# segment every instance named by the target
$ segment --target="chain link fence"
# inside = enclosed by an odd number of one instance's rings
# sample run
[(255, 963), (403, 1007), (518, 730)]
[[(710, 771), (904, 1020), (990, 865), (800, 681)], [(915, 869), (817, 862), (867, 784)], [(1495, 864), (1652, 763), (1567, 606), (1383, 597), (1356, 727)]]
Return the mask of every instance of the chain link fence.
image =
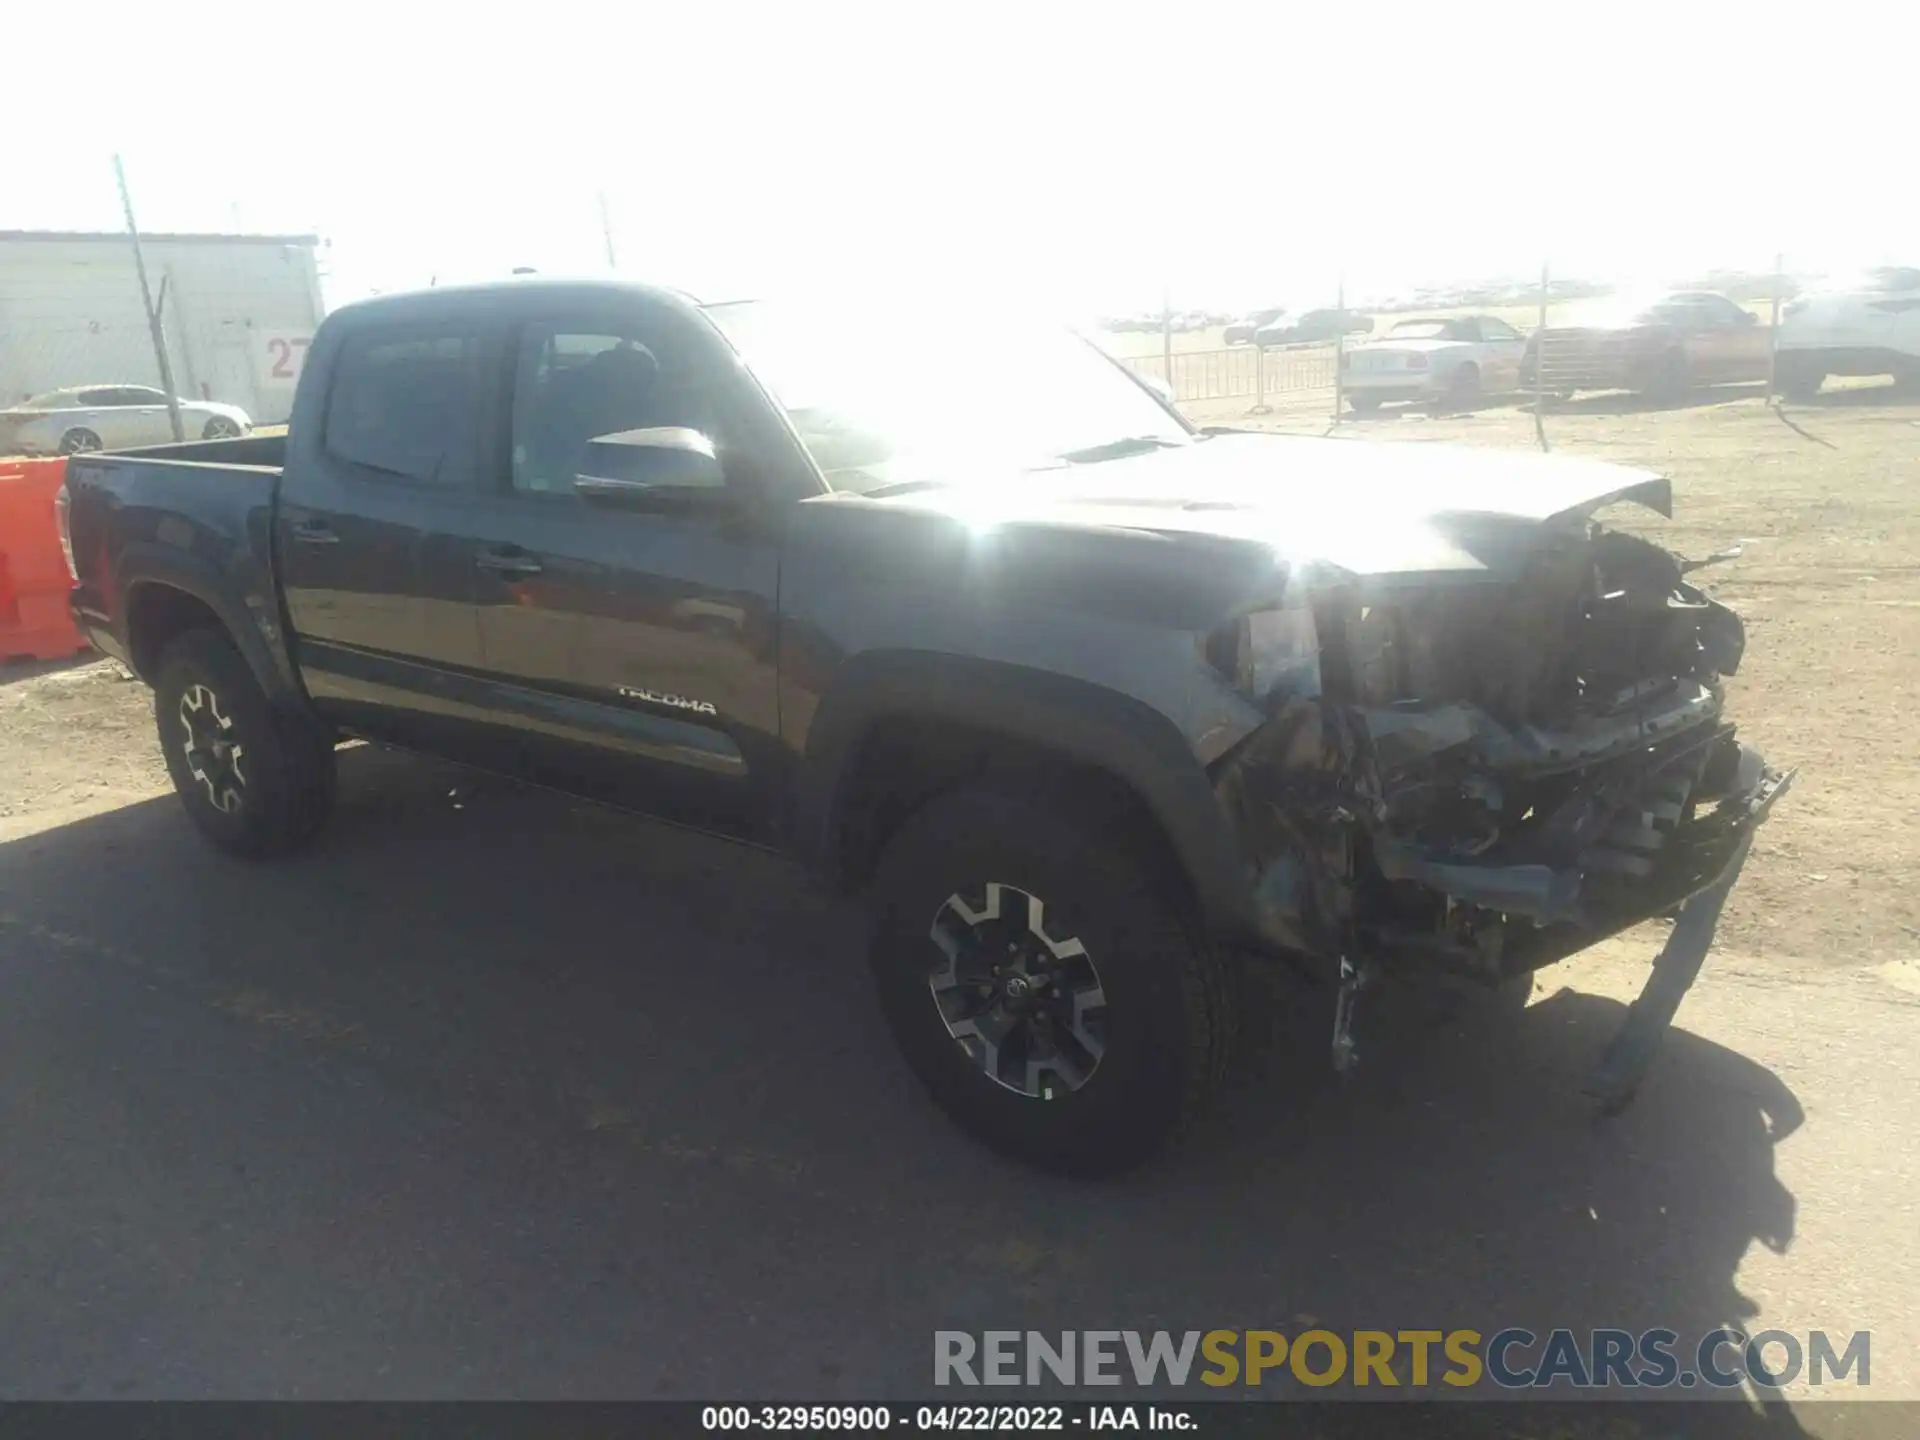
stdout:
[[(1543, 279), (1531, 292), (1520, 286), (1423, 304), (1349, 304), (1350, 288), (1295, 316), (1342, 331), (1323, 343), (1274, 346), (1226, 342), (1229, 327), (1113, 330), (1100, 337), (1110, 352), (1141, 374), (1166, 386), (1193, 418), (1210, 423), (1250, 422), (1275, 428), (1366, 433), (1369, 426), (1402, 418), (1524, 412), (1539, 448), (1554, 449), (1556, 431), (1571, 442), (1583, 434), (1582, 417), (1684, 414), (1702, 407), (1754, 401), (1808, 444), (1839, 444), (1822, 426), (1846, 428), (1880, 406), (1911, 407), (1920, 397), (1920, 319), (1889, 353), (1885, 375), (1808, 377), (1820, 362), (1807, 359), (1793, 330), (1781, 354), (1782, 319), (1799, 287), (1780, 265), (1769, 273), (1732, 276), (1639, 299), (1600, 286)], [(1920, 287), (1891, 307), (1920, 309)]]
[(13, 405), (37, 394), (85, 385), (133, 384), (157, 387), (161, 384), (150, 334), (144, 326), (105, 326), (94, 324), (59, 328), (37, 327), (30, 332), (0, 336), (0, 404)]

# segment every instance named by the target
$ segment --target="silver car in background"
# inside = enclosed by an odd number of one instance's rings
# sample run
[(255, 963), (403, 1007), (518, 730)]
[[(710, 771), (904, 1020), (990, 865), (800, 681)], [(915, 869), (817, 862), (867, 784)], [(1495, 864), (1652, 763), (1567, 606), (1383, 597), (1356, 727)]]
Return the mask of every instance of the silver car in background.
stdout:
[[(132, 385), (101, 385), (46, 392), (0, 412), (0, 454), (54, 455), (167, 443), (173, 440), (165, 393), (154, 388)], [(246, 412), (232, 405), (182, 398), (178, 400), (185, 440), (235, 438), (251, 432), (251, 422)]]
[(1399, 321), (1386, 336), (1349, 347), (1342, 356), (1344, 391), (1355, 412), (1371, 411), (1385, 401), (1417, 401), (1468, 406), (1483, 396), (1510, 392), (1518, 387), (1527, 337), (1505, 321), (1489, 314)]

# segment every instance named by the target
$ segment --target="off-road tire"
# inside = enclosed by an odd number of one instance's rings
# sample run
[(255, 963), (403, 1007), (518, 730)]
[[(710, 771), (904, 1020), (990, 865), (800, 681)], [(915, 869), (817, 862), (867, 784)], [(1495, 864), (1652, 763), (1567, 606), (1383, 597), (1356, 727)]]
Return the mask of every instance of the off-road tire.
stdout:
[[(902, 824), (880, 857), (873, 886), (870, 961), (884, 1013), (904, 1058), (959, 1128), (991, 1148), (1037, 1166), (1079, 1176), (1109, 1175), (1137, 1166), (1192, 1127), (1207, 1108), (1229, 1067), (1237, 1016), (1234, 961), (1210, 946), (1184, 911), (1162, 858), (1113, 819), (1037, 787), (1024, 793), (981, 783), (937, 796)], [(1043, 900), (1046, 931), (1083, 943), (1105, 997), (1104, 1050), (1080, 1085), (1045, 1098), (1019, 1092), (992, 1078), (950, 1031), (929, 985), (945, 958), (931, 931), (952, 896), (983, 896), (991, 883)]]
[[(212, 629), (195, 629), (178, 636), (167, 645), (159, 661), (154, 682), (156, 727), (167, 768), (182, 802), (200, 832), (220, 848), (243, 857), (258, 858), (287, 853), (312, 840), (330, 811), (335, 773), (332, 737), (304, 718), (274, 710), (248, 665), (225, 635)], [(212, 714), (215, 728), (241, 749), (238, 784), (210, 781), (211, 766), (196, 766), (183, 704), (197, 717)]]
[(1776, 387), (1779, 395), (1788, 400), (1804, 403), (1813, 399), (1819, 394), (1825, 382), (1827, 372), (1818, 366), (1795, 360), (1779, 359), (1776, 363)]

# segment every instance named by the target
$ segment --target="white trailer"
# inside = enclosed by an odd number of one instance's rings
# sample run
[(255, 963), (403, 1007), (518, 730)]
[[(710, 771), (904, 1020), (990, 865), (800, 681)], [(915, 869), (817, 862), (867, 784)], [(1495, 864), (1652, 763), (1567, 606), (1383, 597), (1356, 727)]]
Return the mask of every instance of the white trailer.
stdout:
[[(310, 235), (142, 234), (142, 245), (151, 283), (160, 301), (174, 380), (183, 396), (240, 405), (258, 425), (285, 421), (307, 345), (324, 312), (316, 260), (317, 237)], [(29, 395), (76, 385), (161, 384), (143, 309), (130, 240), (124, 233), (0, 231), (0, 407), (17, 403)]]

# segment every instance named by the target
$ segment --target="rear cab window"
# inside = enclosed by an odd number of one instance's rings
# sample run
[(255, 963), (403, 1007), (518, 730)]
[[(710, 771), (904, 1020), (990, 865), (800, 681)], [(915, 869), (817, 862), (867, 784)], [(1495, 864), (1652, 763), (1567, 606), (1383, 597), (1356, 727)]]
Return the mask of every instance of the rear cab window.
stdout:
[(333, 367), (322, 442), (331, 456), (377, 478), (446, 487), (468, 485), (473, 475), (476, 405), (481, 379), (481, 347), (478, 329), (452, 320), (368, 328), (345, 338)]

